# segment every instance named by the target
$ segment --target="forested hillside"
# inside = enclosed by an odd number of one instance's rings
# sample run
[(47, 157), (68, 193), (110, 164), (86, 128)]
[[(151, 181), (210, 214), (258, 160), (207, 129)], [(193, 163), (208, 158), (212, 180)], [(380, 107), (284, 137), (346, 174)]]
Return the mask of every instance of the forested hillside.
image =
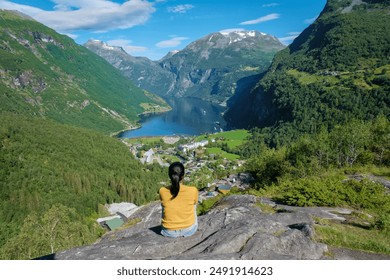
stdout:
[(104, 60), (87, 49), (78, 45), (67, 36), (61, 35), (28, 17), (16, 12), (0, 10), (0, 111), (16, 112), (29, 116), (36, 116), (55, 120), (62, 123), (94, 129), (107, 133), (118, 131), (133, 125), (139, 119), (138, 114), (143, 113), (153, 106), (160, 106), (162, 110), (167, 109), (165, 101), (136, 87), (117, 70)]
[[(95, 220), (103, 204), (124, 201), (130, 201), (139, 205), (156, 199), (159, 182), (166, 180), (166, 172), (159, 167), (153, 165), (146, 167), (134, 159), (127, 147), (117, 140), (96, 132), (59, 124), (49, 120), (33, 119), (10, 113), (0, 113), (0, 120), (0, 229), (0, 258), (9, 258), (22, 259), (35, 257), (57, 251), (95, 241), (102, 232)], [(56, 237), (56, 243), (50, 244), (50, 239)], [(52, 233), (47, 232), (51, 226), (55, 226)], [(38, 228), (33, 230), (32, 226), (38, 224)]]
[[(247, 92), (225, 116), (229, 121), (239, 127), (257, 126), (262, 127), (273, 126), (275, 134), (275, 143), (282, 141), (287, 142), (294, 138), (302, 132), (317, 132), (320, 127), (324, 126), (330, 129), (337, 124), (345, 123), (354, 118), (364, 120), (369, 120), (381, 114), (390, 117), (390, 30), (389, 1), (349, 1), (329, 0), (324, 10), (316, 21), (299, 35), (289, 47), (277, 53), (269, 70), (251, 92)], [(246, 114), (239, 114), (245, 110)], [(278, 135), (284, 135), (281, 139)]]

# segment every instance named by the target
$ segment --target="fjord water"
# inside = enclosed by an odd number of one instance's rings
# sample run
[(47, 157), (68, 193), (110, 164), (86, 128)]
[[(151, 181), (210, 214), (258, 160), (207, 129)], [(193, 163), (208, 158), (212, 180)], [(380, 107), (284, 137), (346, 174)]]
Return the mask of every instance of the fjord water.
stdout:
[(197, 98), (170, 98), (165, 101), (172, 107), (171, 111), (165, 113), (148, 116), (141, 119), (141, 128), (134, 130), (129, 130), (124, 132), (119, 135), (120, 138), (132, 138), (152, 136), (162, 136), (185, 135), (186, 136), (217, 132), (228, 129), (226, 123), (222, 116), (222, 114), (226, 108)]

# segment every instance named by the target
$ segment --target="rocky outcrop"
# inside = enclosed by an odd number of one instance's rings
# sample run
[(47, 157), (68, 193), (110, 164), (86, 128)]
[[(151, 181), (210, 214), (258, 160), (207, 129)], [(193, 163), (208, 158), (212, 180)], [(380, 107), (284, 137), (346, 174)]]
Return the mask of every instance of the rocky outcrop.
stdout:
[[(306, 208), (292, 208), (270, 214), (262, 212), (259, 203), (271, 204), (273, 202), (250, 195), (233, 195), (225, 197), (211, 210), (205, 215), (198, 217), (199, 228), (196, 234), (190, 237), (176, 239), (165, 237), (160, 234), (161, 205), (158, 201), (142, 207), (129, 217), (129, 221), (140, 221), (134, 226), (108, 233), (95, 244), (56, 253), (49, 258), (58, 259), (280, 259), (321, 259), (327, 251), (327, 245), (317, 243), (312, 240), (314, 233), (312, 215), (314, 209)], [(316, 215), (324, 217), (332, 217), (327, 209), (317, 208)]]

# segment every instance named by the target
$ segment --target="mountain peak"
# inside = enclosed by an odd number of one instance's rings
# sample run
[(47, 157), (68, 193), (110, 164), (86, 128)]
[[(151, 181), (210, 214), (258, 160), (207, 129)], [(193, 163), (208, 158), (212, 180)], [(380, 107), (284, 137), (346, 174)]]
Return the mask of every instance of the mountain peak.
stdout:
[(212, 33), (190, 44), (187, 48), (192, 49), (200, 49), (204, 48), (209, 49), (216, 49), (237, 48), (237, 46), (241, 48), (252, 48), (262, 42), (268, 41), (271, 45), (282, 45), (277, 38), (271, 35), (261, 32), (253, 30), (248, 31), (246, 30), (224, 30), (218, 32)]
[(30, 20), (35, 21), (36, 21), (36, 20), (28, 15), (17, 10), (10, 10), (4, 9), (0, 9), (1, 12), (10, 13), (15, 15), (21, 18)]
[(260, 32), (253, 30), (248, 31), (246, 30), (223, 30), (225, 31), (220, 31), (219, 33), (226, 37), (230, 37), (235, 35), (238, 36), (242, 38), (255, 37), (259, 34), (260, 34), (264, 36), (268, 35), (266, 33)]
[(174, 50), (170, 51), (163, 57), (158, 61), (160, 62), (170, 58), (176, 54), (180, 52), (180, 50)]

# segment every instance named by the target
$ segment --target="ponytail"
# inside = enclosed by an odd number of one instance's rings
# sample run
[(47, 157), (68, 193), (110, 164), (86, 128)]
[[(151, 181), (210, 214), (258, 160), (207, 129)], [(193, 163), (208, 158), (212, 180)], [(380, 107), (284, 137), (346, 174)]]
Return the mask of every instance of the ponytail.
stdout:
[(183, 164), (179, 162), (174, 162), (176, 163), (172, 163), (169, 168), (169, 177), (171, 181), (170, 194), (171, 192), (172, 198), (170, 199), (175, 199), (178, 194), (180, 190), (180, 181), (183, 179), (184, 175), (184, 169), (185, 171)]

